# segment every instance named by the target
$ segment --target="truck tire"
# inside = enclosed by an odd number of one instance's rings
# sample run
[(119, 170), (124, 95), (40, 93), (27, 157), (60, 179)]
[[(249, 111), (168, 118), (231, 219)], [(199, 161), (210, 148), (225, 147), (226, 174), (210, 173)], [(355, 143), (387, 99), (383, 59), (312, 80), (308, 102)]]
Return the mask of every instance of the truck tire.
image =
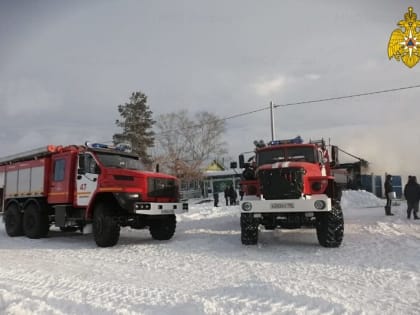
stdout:
[(243, 245), (256, 245), (258, 241), (258, 222), (253, 218), (252, 214), (244, 213), (243, 214), (242, 212), (240, 221), (241, 225), (241, 241)]
[(341, 207), (338, 204), (333, 206), (332, 211), (327, 213), (319, 213), (317, 216), (316, 228), (318, 241), (321, 246), (331, 248), (335, 248), (340, 246), (342, 242), (344, 231), (344, 224), (343, 215)]
[(11, 237), (20, 236), (24, 235), (23, 228), (23, 216), (21, 212), (19, 211), (18, 206), (14, 203), (10, 203), (7, 207), (5, 211), (4, 218), (6, 231), (9, 236)]
[(149, 231), (153, 239), (160, 240), (168, 240), (172, 238), (175, 232), (176, 228), (176, 216), (174, 215), (168, 215), (163, 218), (155, 219), (156, 220), (151, 220), (149, 224)]
[(112, 215), (112, 209), (106, 204), (102, 203), (97, 205), (94, 210), (93, 228), (94, 239), (98, 247), (109, 247), (114, 246), (118, 242), (120, 234), (120, 227), (118, 223)]
[(36, 203), (30, 203), (24, 208), (23, 223), (23, 230), (25, 234), (28, 238), (35, 239), (41, 238), (47, 236), (49, 231), (49, 220), (47, 212), (43, 211)]

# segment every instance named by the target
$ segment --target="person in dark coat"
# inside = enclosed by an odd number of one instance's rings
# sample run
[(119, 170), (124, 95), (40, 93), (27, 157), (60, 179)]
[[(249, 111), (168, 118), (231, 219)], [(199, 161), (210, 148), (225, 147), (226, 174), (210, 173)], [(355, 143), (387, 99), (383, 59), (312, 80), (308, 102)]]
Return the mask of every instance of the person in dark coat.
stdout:
[(230, 205), (229, 204), (229, 188), (227, 185), (224, 191), (224, 197), (226, 202), (226, 206)]
[(420, 192), (420, 186), (417, 182), (416, 176), (409, 176), (408, 181), (404, 188), (404, 194), (405, 198), (407, 201), (407, 218), (410, 219), (411, 215), (412, 210), (413, 212), (413, 218), (416, 220), (420, 219), (419, 218), (417, 214), (419, 210)]
[(214, 207), (218, 207), (219, 197), (219, 196), (218, 192), (214, 192), (213, 194), (214, 202)]
[(240, 201), (242, 201), (244, 196), (244, 193), (246, 192), (244, 192), (242, 184), (241, 183), (239, 193), (240, 197)]
[(385, 213), (386, 215), (390, 215), (390, 216), (394, 215), (391, 211), (391, 202), (390, 193), (394, 191), (393, 189), (392, 182), (392, 177), (389, 173), (387, 176), (386, 174), (386, 179), (384, 184), (386, 200)]
[(228, 196), (229, 194), (230, 201), (230, 205), (236, 205), (237, 193), (235, 189), (234, 190), (233, 186), (230, 186), (229, 189)]

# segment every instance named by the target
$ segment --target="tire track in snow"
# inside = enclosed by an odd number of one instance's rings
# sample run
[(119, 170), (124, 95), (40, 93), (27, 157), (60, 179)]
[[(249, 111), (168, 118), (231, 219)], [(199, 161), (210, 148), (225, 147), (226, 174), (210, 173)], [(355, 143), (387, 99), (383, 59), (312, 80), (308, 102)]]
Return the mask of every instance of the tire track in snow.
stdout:
[[(20, 292), (12, 301), (3, 302), (3, 309), (5, 313), (12, 310), (14, 305), (19, 304), (21, 309), (27, 308), (30, 314), (35, 313), (45, 303), (50, 306), (49, 314), (58, 314), (62, 311), (66, 314), (135, 314), (146, 313), (157, 306), (170, 308), (188, 303), (189, 296), (171, 289), (160, 290), (155, 288), (136, 286), (129, 284), (123, 284), (119, 282), (98, 282), (86, 281), (76, 277), (67, 277), (54, 275), (50, 276), (40, 273), (23, 273), (17, 276), (16, 271), (6, 272), (2, 270), (0, 274), (0, 285), (5, 291)], [(35, 304), (28, 308), (25, 304), (28, 300)]]
[(340, 305), (329, 302), (320, 297), (308, 298), (307, 296), (296, 294), (291, 294), (287, 292), (280, 287), (259, 281), (251, 281), (240, 286), (219, 288), (206, 293), (209, 300), (205, 302), (206, 308), (208, 314), (229, 314), (230, 310), (235, 310), (234, 314), (327, 314), (334, 311), (340, 313), (344, 313), (345, 309)]

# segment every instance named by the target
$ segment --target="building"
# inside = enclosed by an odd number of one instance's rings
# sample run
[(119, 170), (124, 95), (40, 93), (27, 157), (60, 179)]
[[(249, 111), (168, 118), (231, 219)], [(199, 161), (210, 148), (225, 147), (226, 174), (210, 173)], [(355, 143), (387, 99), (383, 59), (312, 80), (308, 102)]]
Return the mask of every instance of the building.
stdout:
[(230, 169), (226, 169), (222, 163), (214, 159), (203, 171), (203, 176), (201, 180), (187, 181), (181, 181), (181, 193), (182, 199), (203, 198), (212, 197), (213, 193), (220, 193), (224, 192), (225, 188), (231, 185), (238, 190), (242, 172), (243, 170), (239, 168)]

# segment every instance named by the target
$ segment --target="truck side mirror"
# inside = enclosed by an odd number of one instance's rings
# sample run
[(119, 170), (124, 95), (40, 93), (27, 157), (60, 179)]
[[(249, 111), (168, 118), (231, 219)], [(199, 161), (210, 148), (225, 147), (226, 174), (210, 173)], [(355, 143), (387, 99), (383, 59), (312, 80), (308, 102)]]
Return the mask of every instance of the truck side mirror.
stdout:
[(335, 166), (339, 164), (338, 157), (338, 146), (333, 146), (335, 145), (331, 146), (331, 162), (332, 166)]
[(236, 169), (237, 167), (237, 162), (231, 162), (230, 165), (231, 170), (232, 169)]
[(86, 174), (85, 165), (86, 165), (85, 161), (85, 157), (86, 158), (84, 154), (80, 154), (78, 157), (78, 166), (77, 173), (78, 175), (82, 175)]
[(239, 166), (240, 168), (244, 168), (245, 166), (244, 156), (245, 155), (241, 154), (239, 156)]

